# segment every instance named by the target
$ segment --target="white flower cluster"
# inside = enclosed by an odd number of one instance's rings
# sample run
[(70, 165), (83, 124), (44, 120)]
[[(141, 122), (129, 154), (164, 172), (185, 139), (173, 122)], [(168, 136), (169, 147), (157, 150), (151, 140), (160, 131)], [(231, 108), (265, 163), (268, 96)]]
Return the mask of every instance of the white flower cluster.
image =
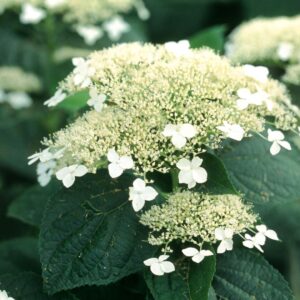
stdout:
[(9, 296), (5, 290), (0, 290), (0, 300), (16, 300), (14, 298), (10, 297)]
[[(257, 232), (252, 231), (254, 235), (252, 236), (249, 234), (245, 234), (245, 236), (239, 235), (242, 237), (244, 246), (251, 249), (256, 248), (261, 252), (263, 252), (262, 246), (264, 246), (267, 238), (272, 240), (279, 241), (279, 239), (275, 231), (268, 229), (266, 225), (262, 224), (263, 225), (257, 225), (256, 228)], [(160, 276), (175, 271), (175, 265), (171, 262), (166, 260), (170, 257), (166, 255), (162, 255), (157, 258), (151, 258), (144, 261), (145, 265), (150, 267), (151, 272), (155, 275)], [(217, 248), (217, 254), (222, 254), (228, 251), (232, 251), (234, 243), (233, 241), (234, 231), (229, 228), (217, 228), (215, 231), (215, 239), (220, 242)], [(197, 247), (188, 247), (183, 249), (182, 252), (185, 256), (191, 258), (194, 263), (200, 263), (207, 257), (215, 255), (211, 250), (203, 249), (202, 244)]]
[(27, 93), (23, 92), (7, 92), (7, 93), (1, 90), (0, 91), (0, 103), (5, 103), (9, 104), (12, 108), (17, 110), (30, 107), (32, 104), (32, 99)]

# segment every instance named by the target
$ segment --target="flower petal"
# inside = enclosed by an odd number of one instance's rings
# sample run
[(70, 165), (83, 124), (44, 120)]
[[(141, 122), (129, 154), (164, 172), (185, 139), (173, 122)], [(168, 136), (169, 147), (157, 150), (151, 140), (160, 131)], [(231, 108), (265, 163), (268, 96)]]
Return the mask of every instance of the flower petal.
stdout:
[(197, 249), (193, 247), (189, 247), (184, 249), (183, 248), (182, 252), (185, 256), (190, 257), (194, 256), (199, 253), (199, 249), (198, 251)]
[(56, 172), (56, 176), (58, 180), (63, 180), (63, 179), (66, 175), (70, 173), (69, 170), (69, 168), (67, 167), (65, 167)]
[(216, 228), (215, 231), (215, 236), (217, 240), (223, 240), (225, 237), (224, 229), (219, 227), (220, 228)]
[(110, 149), (108, 152), (107, 157), (108, 161), (114, 163), (119, 161), (119, 156), (115, 150), (114, 149)]
[(161, 263), (158, 262), (156, 263), (151, 264), (150, 269), (153, 274), (158, 276), (162, 276), (164, 273), (161, 267)]
[(193, 178), (193, 174), (192, 171), (187, 170), (183, 170), (179, 172), (179, 183), (183, 183), (187, 184), (192, 183), (194, 182)]
[(180, 149), (185, 146), (185, 145), (187, 141), (185, 137), (177, 133), (175, 133), (172, 137), (171, 142), (172, 140), (172, 144), (177, 148)]
[(123, 156), (120, 158), (120, 162), (119, 162), (121, 167), (124, 169), (132, 169), (134, 167), (134, 163), (131, 157), (129, 156)]
[(145, 181), (139, 178), (137, 179), (135, 179), (133, 183), (133, 186), (135, 190), (141, 192), (145, 190), (146, 185)]
[(287, 150), (291, 150), (292, 149), (290, 143), (286, 141), (278, 141), (278, 143), (279, 145)]
[(167, 124), (163, 132), (161, 133), (166, 137), (170, 137), (174, 135), (175, 132), (176, 134), (176, 125), (171, 124)]
[(192, 138), (197, 134), (197, 130), (196, 129), (193, 125), (189, 124), (182, 124), (181, 126), (180, 124), (180, 129), (179, 131), (180, 135), (181, 135), (186, 138)]
[(67, 174), (63, 179), (62, 182), (63, 180), (63, 185), (67, 188), (71, 187), (74, 184), (75, 180), (75, 176), (71, 174)]
[(158, 262), (158, 259), (156, 258), (150, 258), (144, 261), (144, 265), (149, 266), (153, 264)]
[(81, 177), (87, 174), (88, 173), (88, 169), (83, 165), (79, 165), (76, 169), (75, 172), (75, 176), (77, 177)]
[(270, 239), (274, 240), (279, 241), (279, 239), (276, 232), (273, 230), (267, 230), (265, 234), (265, 236), (269, 238)]
[(178, 169), (179, 168), (181, 170), (187, 170), (191, 168), (191, 163), (187, 158), (183, 158), (179, 160), (176, 165)]
[(168, 261), (164, 261), (160, 263), (162, 271), (165, 273), (170, 273), (174, 271), (175, 271), (175, 267), (173, 263)]
[(147, 201), (151, 201), (155, 199), (156, 198), (158, 194), (156, 190), (152, 187), (146, 187), (143, 195), (145, 200)]
[(280, 152), (281, 148), (279, 144), (275, 141), (275, 143), (274, 141), (270, 149), (270, 151), (271, 155), (275, 156), (276, 155)]
[(207, 172), (204, 168), (200, 167), (196, 169), (195, 168), (192, 172), (193, 176), (193, 178), (197, 183), (205, 183), (207, 180), (208, 176)]
[(139, 197), (138, 199), (134, 199), (132, 202), (132, 205), (135, 212), (137, 212), (141, 210), (144, 206), (145, 204), (145, 200)]
[(109, 174), (112, 178), (116, 178), (122, 175), (124, 170), (118, 165), (120, 164), (112, 163), (108, 165), (108, 168)]
[(199, 252), (201, 253), (198, 253), (194, 256), (192, 257), (192, 261), (196, 262), (194, 263), (199, 263), (206, 257), (202, 254), (204, 253)]

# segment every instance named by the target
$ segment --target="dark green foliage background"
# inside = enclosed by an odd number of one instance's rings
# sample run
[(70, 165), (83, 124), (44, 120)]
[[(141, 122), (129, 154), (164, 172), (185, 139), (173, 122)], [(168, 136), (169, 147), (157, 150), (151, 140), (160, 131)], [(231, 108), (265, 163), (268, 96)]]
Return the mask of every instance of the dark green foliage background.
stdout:
[[(72, 268), (72, 264), (79, 264), (83, 260), (98, 257), (99, 253), (93, 253), (85, 248), (76, 259), (77, 253), (70, 254), (70, 249), (83, 249), (79, 240), (67, 238), (80, 228), (83, 234), (94, 232), (92, 237), (86, 236), (86, 243), (95, 243), (105, 252), (110, 247), (109, 243), (100, 243), (106, 228), (115, 228), (116, 224), (110, 224), (97, 231), (99, 212), (104, 207), (87, 207), (85, 195), (90, 193), (84, 189), (86, 181), (79, 181), (68, 195), (56, 182), (45, 189), (35, 186), (34, 168), (27, 166), (26, 157), (39, 149), (41, 138), (60, 128), (68, 121), (73, 119), (82, 107), (82, 99), (86, 100), (86, 95), (67, 101), (58, 109), (51, 110), (44, 108), (42, 104), (53, 92), (58, 83), (71, 69), (71, 63), (58, 64), (53, 61), (53, 51), (59, 46), (85, 47), (82, 40), (69, 30), (55, 24), (43, 24), (34, 29), (30, 26), (21, 26), (15, 13), (0, 15), (0, 66), (9, 65), (18, 66), (39, 76), (43, 84), (42, 91), (32, 95), (36, 104), (28, 110), (14, 111), (4, 104), (0, 104), (0, 289), (7, 289), (17, 300), (70, 299), (94, 300), (98, 299), (199, 300), (205, 299), (215, 268), (216, 273), (208, 299), (287, 299), (291, 299), (290, 291), (282, 276), (290, 283), (296, 298), (300, 300), (300, 184), (300, 140), (289, 137), (294, 149), (291, 153), (284, 152), (274, 159), (268, 156), (268, 145), (257, 139), (227, 146), (224, 151), (217, 153), (218, 159), (207, 153), (207, 169), (220, 175), (215, 182), (208, 182), (204, 187), (205, 192), (222, 193), (241, 191), (261, 215), (264, 222), (278, 231), (284, 242), (266, 246), (265, 259), (248, 251), (237, 251), (230, 260), (229, 255), (217, 257), (217, 262), (208, 260), (206, 265), (192, 266), (191, 277), (185, 278), (177, 272), (164, 278), (155, 278), (149, 273), (145, 273), (141, 261), (156, 250), (139, 248), (140, 252), (134, 252), (133, 259), (123, 270), (114, 270), (114, 278), (100, 269), (80, 271)], [(259, 16), (300, 15), (300, 0), (146, 0), (146, 4), (153, 16), (145, 23), (139, 21), (133, 13), (127, 17), (134, 30), (121, 41), (134, 41), (164, 42), (189, 38), (193, 47), (209, 46), (222, 54), (226, 37), (234, 27), (246, 20)], [(133, 214), (127, 216), (122, 225), (138, 226)], [(68, 224), (64, 232), (63, 223), (59, 223), (59, 211), (64, 213)], [(104, 38), (93, 49), (100, 49), (111, 44)], [(198, 290), (202, 272), (206, 274), (206, 282), (202, 281), (205, 292)], [(64, 261), (63, 265), (56, 268), (54, 262)], [(115, 233), (124, 238), (124, 233), (121, 229)], [(97, 192), (96, 184), (91, 181), (92, 189)], [(54, 236), (53, 231), (60, 229), (60, 235)], [(114, 215), (116, 221), (123, 213), (118, 210), (119, 215)], [(128, 242), (124, 247), (128, 249), (134, 244)], [(64, 201), (71, 201), (73, 206), (65, 205)], [(104, 266), (110, 267), (109, 262), (104, 260)], [(143, 230), (138, 232), (146, 239)], [(69, 105), (76, 100), (76, 107)], [(62, 267), (71, 269), (69, 274)], [(140, 265), (140, 269), (136, 267), (136, 260)], [(119, 262), (122, 266), (122, 256)], [(279, 270), (280, 274), (273, 267)]]

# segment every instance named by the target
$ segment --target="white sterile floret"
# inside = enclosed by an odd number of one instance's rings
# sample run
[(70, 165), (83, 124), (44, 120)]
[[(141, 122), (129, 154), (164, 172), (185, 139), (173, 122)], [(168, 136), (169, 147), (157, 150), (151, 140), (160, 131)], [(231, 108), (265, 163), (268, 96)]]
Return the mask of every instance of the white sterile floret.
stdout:
[(252, 78), (257, 80), (258, 81), (263, 83), (267, 81), (268, 79), (269, 72), (268, 68), (267, 68), (263, 66), (255, 66), (248, 64), (247, 64), (243, 66), (243, 70), (245, 75)]
[(107, 33), (109, 38), (113, 41), (118, 41), (124, 33), (126, 33), (130, 31), (130, 25), (126, 22), (124, 20), (121, 16), (116, 16), (111, 19), (105, 22), (104, 21), (103, 28)]
[(74, 184), (76, 176), (77, 177), (81, 177), (87, 174), (88, 173), (88, 169), (83, 165), (79, 165), (75, 164), (67, 167), (65, 167), (58, 171), (56, 174), (57, 179), (62, 181), (64, 186), (67, 188), (71, 187)]
[(45, 0), (45, 6), (50, 9), (54, 9), (59, 7), (63, 5), (68, 1), (66, 0)]
[(109, 174), (112, 178), (116, 178), (122, 175), (123, 173), (126, 169), (131, 169), (134, 167), (134, 163), (131, 157), (129, 156), (122, 156), (120, 157), (114, 149), (110, 149), (108, 152), (107, 156), (108, 160), (110, 163), (108, 166)]
[(191, 161), (187, 158), (183, 158), (178, 161), (176, 165), (180, 170), (179, 175), (179, 183), (182, 183), (187, 184), (189, 189), (190, 189), (196, 186), (196, 183), (205, 183), (207, 180), (208, 175), (206, 170), (202, 167), (201, 167), (203, 160), (198, 157), (194, 157)]
[(58, 159), (62, 157), (65, 149), (63, 148), (59, 150), (54, 153), (50, 152), (49, 148), (47, 148), (42, 151), (34, 154), (28, 157), (29, 163), (28, 161), (28, 165), (31, 165), (39, 160), (39, 161), (44, 163), (53, 159)]
[(7, 292), (4, 290), (0, 290), (0, 300), (16, 300), (13, 298), (8, 296)]
[(92, 82), (91, 78), (95, 73), (95, 68), (94, 68), (90, 66), (90, 62), (85, 60), (84, 58), (74, 58), (73, 57), (72, 62), (75, 67), (74, 72), (74, 76), (73, 80), (75, 85), (84, 88), (88, 87)]
[(176, 56), (178, 57), (181, 56), (189, 55), (191, 52), (190, 48), (190, 44), (188, 40), (181, 40), (183, 41), (175, 42), (169, 42), (165, 43), (165, 47), (168, 51), (172, 53)]
[(261, 236), (265, 236), (263, 237), (268, 238), (274, 240), (279, 241), (279, 239), (276, 232), (274, 230), (268, 229), (266, 225), (262, 224), (263, 225), (257, 225), (256, 228), (258, 231), (257, 235)]
[(229, 124), (229, 123), (225, 121), (222, 126), (217, 126), (217, 130), (218, 129), (223, 132), (226, 136), (227, 137), (237, 141), (241, 141), (243, 139), (245, 131), (244, 130), (240, 125), (236, 124)]
[(133, 202), (132, 203), (133, 208), (136, 212), (140, 210), (144, 207), (145, 203), (145, 201), (151, 201), (155, 199), (158, 194), (155, 189), (151, 187), (146, 185), (145, 181), (141, 179), (136, 179), (133, 183), (133, 187), (129, 187), (129, 200)]
[(56, 163), (54, 160), (50, 160), (50, 161), (43, 162), (39, 162), (37, 166), (37, 179), (39, 184), (43, 187), (44, 187), (50, 183), (52, 175), (54, 175), (54, 170), (57, 164)]
[(29, 95), (23, 92), (12, 92), (8, 94), (7, 95), (7, 101), (11, 106), (12, 108), (17, 109), (27, 108), (31, 106), (33, 101)]
[(76, 29), (77, 33), (82, 37), (87, 45), (91, 46), (95, 44), (103, 35), (103, 31), (100, 27), (96, 26), (88, 25), (90, 26), (84, 25), (80, 25), (76, 27)]
[(193, 125), (189, 124), (178, 124), (180, 125), (167, 124), (163, 132), (161, 133), (166, 137), (171, 137), (172, 144), (177, 148), (180, 149), (186, 145), (187, 141), (187, 140), (192, 138), (197, 134), (197, 130), (196, 129)]
[(251, 249), (255, 247), (256, 248), (261, 252), (263, 253), (264, 252), (261, 246), (263, 246), (265, 244), (265, 240), (263, 240), (256, 234), (255, 236), (251, 236), (248, 234), (246, 234), (245, 237), (245, 241), (243, 241), (243, 245), (246, 247)]
[(252, 92), (248, 89), (246, 88), (242, 88), (237, 91), (237, 94), (239, 98), (237, 101), (237, 107), (239, 110), (243, 110), (248, 108), (249, 105), (261, 105), (268, 99), (269, 95), (263, 91), (260, 90), (254, 93), (250, 93)]
[(277, 155), (280, 152), (281, 148), (282, 147), (286, 149), (287, 150), (291, 150), (291, 146), (289, 142), (283, 140), (285, 139), (284, 135), (281, 131), (277, 130), (274, 131), (270, 129), (268, 129), (268, 141), (273, 143), (270, 149), (270, 153), (273, 155)]
[(188, 257), (192, 257), (192, 261), (193, 261), (196, 263), (200, 263), (205, 257), (215, 255), (209, 250), (199, 250), (193, 247), (189, 247), (182, 250), (182, 252), (184, 255)]
[(96, 88), (91, 88), (89, 92), (90, 99), (87, 102), (88, 105), (95, 108), (94, 109), (98, 112), (101, 112), (105, 104), (104, 104), (107, 97), (103, 94), (99, 94)]
[(46, 17), (46, 13), (44, 10), (34, 6), (32, 4), (26, 3), (22, 5), (22, 10), (20, 15), (20, 19), (21, 23), (26, 24), (36, 24)]
[(233, 248), (233, 234), (234, 234), (233, 230), (229, 228), (225, 228), (225, 229), (218, 227), (215, 231), (215, 237), (216, 239), (221, 241), (217, 249), (217, 253), (221, 254), (227, 251), (231, 251)]
[(293, 54), (294, 46), (290, 43), (286, 42), (282, 42), (278, 47), (277, 52), (277, 54), (280, 60), (284, 61), (288, 61), (292, 55)]
[(160, 258), (151, 258), (144, 261), (144, 263), (145, 265), (150, 267), (151, 272), (155, 275), (160, 276), (164, 275), (166, 273), (170, 273), (174, 271), (175, 271), (175, 267), (173, 263), (166, 260), (170, 257), (167, 255), (162, 255), (158, 257)]
[(60, 103), (61, 102), (66, 98), (67, 94), (63, 92), (63, 90), (62, 89), (58, 89), (55, 93), (51, 98), (44, 102), (44, 106), (45, 105), (49, 107), (53, 107)]

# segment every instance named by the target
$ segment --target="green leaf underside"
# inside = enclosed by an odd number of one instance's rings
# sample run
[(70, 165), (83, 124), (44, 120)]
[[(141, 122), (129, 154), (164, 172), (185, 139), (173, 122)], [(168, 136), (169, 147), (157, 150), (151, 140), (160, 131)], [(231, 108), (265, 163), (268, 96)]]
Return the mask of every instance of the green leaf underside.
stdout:
[(260, 137), (253, 137), (237, 144), (219, 156), (225, 165), (232, 183), (238, 190), (245, 194), (246, 199), (258, 204), (262, 204), (267, 202), (280, 203), (294, 202), (299, 199), (300, 191), (300, 152), (295, 144), (291, 141), (292, 151), (288, 151), (283, 148), (277, 156), (272, 156), (269, 151), (271, 144)]
[(154, 299), (159, 300), (207, 300), (215, 270), (215, 255), (210, 257), (206, 257), (204, 261), (199, 264), (189, 261), (187, 264), (187, 276), (184, 276), (178, 272), (178, 270), (172, 273), (161, 276), (155, 276), (150, 273), (150, 271), (145, 273), (145, 279), (148, 286)]
[(155, 249), (146, 242), (147, 236), (147, 231), (139, 222), (137, 216), (128, 200), (128, 188), (135, 179), (132, 175), (124, 174), (117, 180), (112, 180), (106, 171), (102, 171), (97, 175), (87, 175), (83, 178), (78, 180), (72, 189), (63, 189), (54, 197), (50, 199), (46, 207), (41, 227), (40, 242), (40, 251), (45, 288), (51, 294), (61, 290), (70, 289), (85, 285), (102, 285), (114, 282), (128, 275), (144, 268), (143, 261), (152, 256)]
[(219, 256), (218, 257), (216, 274), (214, 280), (214, 287), (216, 294), (222, 297), (221, 299), (236, 300), (251, 300), (255, 299), (262, 300), (288, 300), (293, 299), (293, 297), (287, 283), (279, 272), (272, 267), (263, 257), (248, 250), (235, 250), (235, 251)]
[(59, 182), (54, 178), (49, 185), (45, 187), (37, 186), (39, 185), (33, 187), (29, 189), (25, 192), (19, 197), (15, 200), (12, 203), (9, 207), (7, 215), (10, 217), (13, 217), (27, 224), (35, 226), (40, 226), (44, 210), (48, 199), (53, 196), (62, 188)]
[(87, 90), (83, 90), (71, 95), (66, 98), (60, 103), (59, 103), (57, 107), (65, 110), (71, 112), (75, 112), (86, 106), (89, 98), (89, 91)]
[(213, 194), (237, 194), (236, 190), (229, 179), (228, 175), (223, 163), (219, 158), (211, 154), (207, 153), (200, 157), (203, 159), (203, 163), (202, 167), (205, 168), (208, 174), (208, 181), (204, 184), (196, 186), (195, 190), (199, 192), (203, 192)]
[(19, 273), (15, 275), (9, 274), (0, 274), (0, 290), (4, 290), (7, 291), (8, 295), (13, 298), (17, 300), (74, 300), (79, 299), (69, 293), (58, 294), (54, 296), (49, 296), (43, 292), (42, 283), (42, 279), (40, 276), (30, 272), (22, 272), (24, 273)]

